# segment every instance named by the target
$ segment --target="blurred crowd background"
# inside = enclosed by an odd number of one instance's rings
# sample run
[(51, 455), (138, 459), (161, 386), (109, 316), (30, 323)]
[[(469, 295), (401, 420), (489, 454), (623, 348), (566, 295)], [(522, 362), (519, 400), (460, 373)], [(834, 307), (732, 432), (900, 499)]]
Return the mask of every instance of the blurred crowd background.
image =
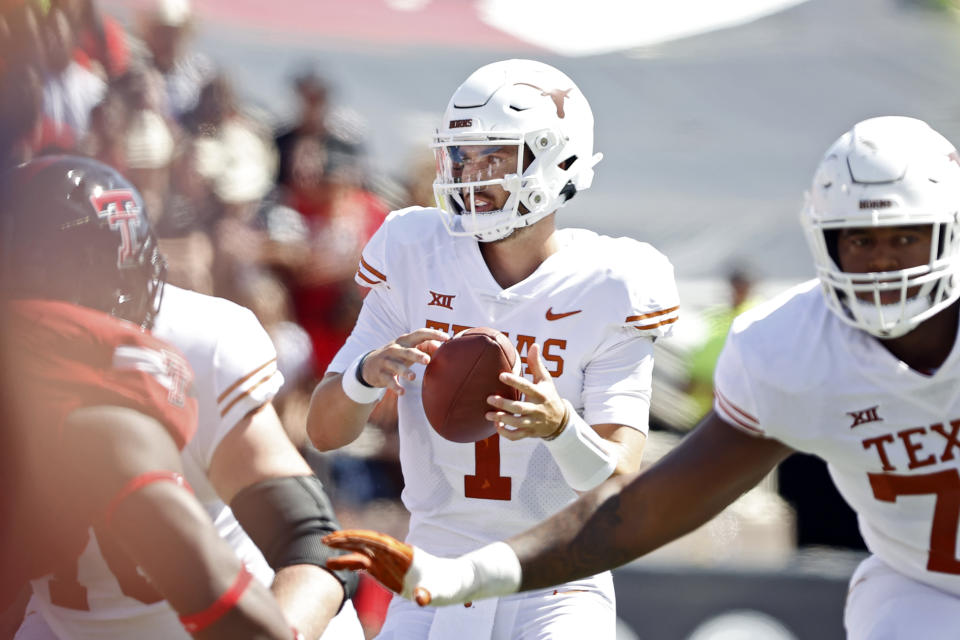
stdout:
[[(786, 286), (813, 276), (795, 217), (802, 189), (824, 146), (857, 119), (888, 112), (923, 117), (944, 133), (960, 132), (958, 94), (943, 91), (958, 71), (952, 2), (845, 0), (830, 6), (840, 21), (824, 21), (827, 1), (754, 3), (767, 6), (716, 21), (713, 28), (730, 27), (787, 8), (753, 25), (681, 41), (662, 58), (664, 42), (712, 28), (675, 28), (660, 39), (637, 27), (617, 52), (584, 45), (571, 60), (556, 59), (564, 45), (551, 41), (525, 42), (495, 29), (500, 2), (456, 4), (445, 0), (393, 0), (384, 3), (405, 20), (420, 19), (417, 35), (353, 14), (342, 6), (277, 1), (277, 13), (260, 8), (272, 36), (256, 30), (255, 19), (224, 34), (212, 14), (233, 9), (230, 3), (210, 2), (208, 15), (188, 0), (0, 0), (0, 153), (6, 166), (46, 153), (82, 153), (115, 166), (138, 186), (167, 260), (170, 283), (236, 301), (252, 309), (275, 341), (286, 384), (276, 402), (283, 421), (331, 492), (342, 525), (375, 528), (403, 537), (406, 529), (392, 399), (388, 394), (360, 439), (342, 451), (322, 456), (307, 444), (302, 430), (310, 391), (353, 325), (364, 291), (352, 281), (361, 249), (391, 209), (432, 203), (433, 160), (428, 148), (430, 127), (458, 82), (480, 63), (512, 55), (542, 58), (571, 73), (595, 106), (598, 148), (606, 153), (594, 190), (559, 215), (561, 223), (648, 240), (670, 256), (677, 268), (684, 310), (674, 338), (659, 344), (648, 465), (669, 450), (711, 405), (713, 369), (733, 316)], [(852, 514), (839, 501), (820, 463), (797, 456), (711, 524), (653, 556), (655, 561), (776, 568), (788, 565), (799, 547), (863, 549)], [(331, 40), (321, 52), (295, 27), (296, 11), (280, 24), (274, 15), (292, 7), (333, 17), (314, 26)], [(357, 603), (371, 633), (375, 631), (387, 597), (367, 580)], [(444, 28), (445, 15), (476, 6), (492, 15), (481, 28), (477, 20), (459, 33)], [(369, 40), (392, 45), (430, 32), (432, 38), (411, 48), (370, 51)], [(916, 54), (900, 59), (880, 41), (905, 37)], [(698, 105), (687, 118), (657, 119), (687, 102)], [(726, 63), (722, 72), (700, 61), (712, 58)], [(332, 33), (348, 22), (356, 37)], [(875, 37), (847, 37), (855, 30)], [(809, 124), (797, 126), (802, 111)]]
[[(391, 207), (428, 203), (429, 184), (396, 185), (391, 193), (380, 193), (369, 184), (365, 143), (358, 123), (332, 117), (328, 81), (307, 61), (289, 79), (289, 91), (296, 96), (297, 112), (293, 120), (275, 123), (237, 98), (231, 73), (194, 47), (195, 17), (189, 0), (158, 0), (129, 15), (134, 19), (124, 24), (90, 0), (12, 0), (4, 3), (0, 31), (2, 76), (4, 164), (15, 164), (43, 154), (76, 153), (92, 156), (121, 170), (138, 188), (168, 264), (169, 283), (232, 300), (252, 309), (273, 339), (286, 383), (275, 402), (284, 422), (341, 504), (344, 521), (358, 524), (351, 508), (367, 510), (382, 498), (391, 521), (403, 516), (398, 500), (401, 481), (390, 434), (394, 428), (389, 403), (384, 405), (383, 437), (374, 437), (375, 426), (353, 452), (325, 460), (309, 448), (303, 435), (305, 413), (312, 388), (351, 329), (362, 299), (362, 289), (352, 281), (361, 250)], [(401, 532), (403, 525), (372, 518), (364, 523)]]

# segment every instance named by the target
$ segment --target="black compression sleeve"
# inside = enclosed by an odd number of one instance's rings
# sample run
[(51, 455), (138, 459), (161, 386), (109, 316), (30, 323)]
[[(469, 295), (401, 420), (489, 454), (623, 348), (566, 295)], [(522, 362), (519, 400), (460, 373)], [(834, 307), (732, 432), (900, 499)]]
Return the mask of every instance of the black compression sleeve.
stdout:
[[(319, 480), (314, 476), (291, 476), (263, 481), (245, 488), (236, 495), (230, 505), (240, 524), (264, 555), (273, 570), (296, 564), (311, 564), (325, 568), (326, 559), (341, 553), (326, 546), (321, 540), (323, 536), (340, 528), (329, 500)], [(347, 598), (355, 592), (358, 579), (356, 573), (349, 571), (338, 571), (333, 573), (342, 584)]]

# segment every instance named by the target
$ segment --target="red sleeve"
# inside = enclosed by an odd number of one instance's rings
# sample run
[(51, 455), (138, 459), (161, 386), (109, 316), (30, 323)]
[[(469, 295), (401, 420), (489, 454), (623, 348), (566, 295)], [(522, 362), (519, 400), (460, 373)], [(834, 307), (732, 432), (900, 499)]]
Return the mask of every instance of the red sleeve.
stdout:
[(11, 497), (10, 517), (0, 529), (0, 611), (12, 599), (26, 580), (54, 571), (65, 562), (72, 563), (86, 545), (92, 517), (76, 499), (74, 480), (64, 472), (64, 461), (73, 454), (60, 445), (59, 436), (69, 414), (80, 407), (108, 405), (128, 407), (149, 415), (161, 422), (181, 448), (196, 429), (196, 402), (190, 391), (192, 373), (180, 353), (131, 324), (102, 313), (59, 302), (41, 301), (15, 301), (5, 317), (4, 354), (5, 379), (12, 382), (12, 395), (7, 411), (5, 447), (0, 448), (0, 461), (13, 477), (1, 490)]
[(144, 332), (134, 325), (103, 313), (64, 303), (45, 301), (16, 302), (10, 328), (16, 335), (14, 350), (15, 366), (23, 380), (25, 392), (35, 395), (34, 403), (58, 433), (68, 415), (77, 408), (104, 405), (129, 407), (150, 416), (162, 423), (180, 448), (188, 442), (196, 428), (197, 406), (192, 394), (193, 373), (183, 356), (174, 348)]

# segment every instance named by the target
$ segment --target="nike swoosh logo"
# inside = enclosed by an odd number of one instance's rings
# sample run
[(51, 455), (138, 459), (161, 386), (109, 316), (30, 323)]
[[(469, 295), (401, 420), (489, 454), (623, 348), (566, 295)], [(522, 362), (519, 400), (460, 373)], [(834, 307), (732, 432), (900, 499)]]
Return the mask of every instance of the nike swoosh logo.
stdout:
[(569, 312), (561, 313), (553, 313), (552, 307), (546, 311), (546, 319), (549, 321), (553, 321), (557, 320), (580, 313), (583, 310), (577, 310)]

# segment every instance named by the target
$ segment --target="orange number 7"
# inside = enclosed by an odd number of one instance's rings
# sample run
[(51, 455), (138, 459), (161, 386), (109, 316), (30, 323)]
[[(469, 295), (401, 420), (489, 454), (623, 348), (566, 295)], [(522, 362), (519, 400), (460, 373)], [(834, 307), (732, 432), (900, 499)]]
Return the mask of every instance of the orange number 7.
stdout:
[(927, 569), (931, 571), (950, 574), (960, 574), (960, 561), (955, 556), (960, 515), (960, 474), (956, 468), (934, 473), (915, 475), (867, 474), (876, 499), (887, 502), (896, 502), (899, 496), (935, 495), (936, 499), (934, 508), (929, 547)]

